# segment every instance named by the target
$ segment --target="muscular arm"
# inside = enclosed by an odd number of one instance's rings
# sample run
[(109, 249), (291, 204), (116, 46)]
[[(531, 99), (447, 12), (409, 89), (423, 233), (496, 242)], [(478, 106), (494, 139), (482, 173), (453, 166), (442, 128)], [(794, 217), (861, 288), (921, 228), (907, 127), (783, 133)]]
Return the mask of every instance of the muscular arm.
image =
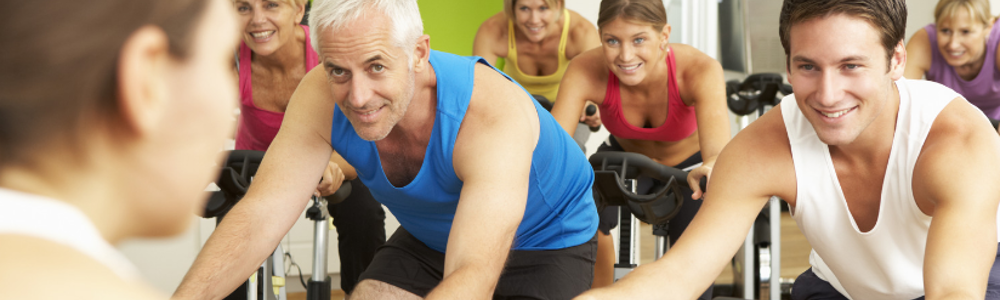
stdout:
[(996, 254), (997, 242), (997, 211), (1000, 189), (996, 184), (1000, 179), (1000, 171), (996, 166), (1000, 165), (1000, 139), (975, 108), (959, 97), (948, 105), (935, 121), (914, 170), (913, 191), (918, 203), (930, 203), (933, 217), (928, 235), (924, 263), (924, 283), (926, 299), (983, 299), (991, 266)]
[(725, 91), (725, 82), (721, 65), (715, 60), (692, 48), (691, 53), (684, 55), (691, 57), (692, 66), (686, 69), (684, 82), (685, 86), (681, 88), (682, 94), (686, 94), (686, 98), (693, 99), (698, 127), (700, 149), (703, 160), (703, 166), (692, 171), (687, 179), (695, 191), (694, 199), (700, 198), (701, 192), (697, 182), (703, 177), (710, 177), (718, 155), (731, 137)]
[(594, 73), (597, 68), (593, 65), (599, 63), (600, 48), (595, 48), (584, 53), (571, 61), (561, 81), (556, 101), (551, 113), (562, 128), (572, 135), (575, 131), (580, 119), (581, 114), (588, 100), (600, 104), (603, 100), (594, 98), (596, 88), (603, 88), (604, 83)]
[(495, 66), (499, 57), (504, 57), (508, 54), (506, 52), (507, 43), (504, 33), (507, 29), (505, 25), (507, 20), (502, 11), (484, 21), (479, 28), (474, 38), (473, 51), (473, 55), (483, 57), (486, 61)]
[(784, 132), (778, 108), (773, 110), (741, 132), (724, 149), (718, 160), (711, 188), (707, 193), (705, 202), (677, 244), (660, 259), (650, 264), (643, 264), (610, 287), (593, 290), (582, 295), (578, 300), (605, 299), (694, 299), (709, 286), (728, 263), (740, 246), (757, 214), (772, 194), (785, 198), (794, 194), (794, 172), (787, 138), (783, 136)]
[(476, 83), (471, 103), (457, 138), (453, 157), (456, 174), (463, 182), (463, 187), (446, 249), (444, 277), (441, 283), (428, 295), (427, 299), (491, 299), (526, 206), (531, 159), (539, 134), (538, 116), (531, 101), (525, 101), (528, 95), (494, 71), (482, 65), (476, 65)]
[(329, 94), (322, 68), (316, 68), (307, 75), (291, 98), (284, 121), (276, 137), (270, 146), (247, 194), (227, 215), (223, 222), (214, 231), (174, 295), (177, 299), (221, 299), (232, 291), (253, 272), (272, 251), (302, 212), (331, 156), (329, 129), (332, 123), (333, 103), (328, 100)]
[(588, 50), (602, 46), (601, 45), (600, 37), (595, 26), (576, 12), (570, 10), (571, 22), (573, 28), (571, 28), (569, 39), (569, 46), (566, 50), (566, 58), (570, 60), (582, 53)]
[(930, 45), (928, 34), (925, 29), (920, 29), (913, 35), (906, 46), (907, 58), (906, 64), (904, 72), (904, 77), (911, 79), (922, 79), (930, 67), (932, 59), (932, 53), (931, 48), (937, 45)]

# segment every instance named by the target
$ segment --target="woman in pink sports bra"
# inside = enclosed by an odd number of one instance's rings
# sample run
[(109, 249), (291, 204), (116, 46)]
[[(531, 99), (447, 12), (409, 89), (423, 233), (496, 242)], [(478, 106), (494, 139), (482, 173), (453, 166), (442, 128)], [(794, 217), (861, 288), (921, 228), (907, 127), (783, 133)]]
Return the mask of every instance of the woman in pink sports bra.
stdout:
[[(584, 120), (591, 126), (603, 124), (613, 136), (598, 151), (614, 150), (641, 153), (665, 165), (681, 168), (693, 168), (687, 181), (694, 182), (710, 175), (717, 156), (730, 138), (729, 125), (722, 68), (718, 62), (694, 48), (686, 45), (668, 43), (670, 32), (662, 0), (605, 0), (601, 2), (598, 24), (603, 46), (582, 53), (572, 61), (563, 79), (552, 114), (567, 132), (573, 132), (578, 121)], [(617, 225), (616, 210), (607, 208), (601, 215), (598, 238), (598, 252), (594, 283), (595, 287), (610, 285), (613, 279), (614, 248), (608, 231)], [(700, 205), (701, 201), (689, 201), (671, 222), (670, 231), (671, 242), (675, 242)], [(598, 104), (600, 114), (589, 117), (579, 115), (588, 100)], [(701, 198), (701, 190), (685, 192), (688, 197)], [(710, 289), (703, 297), (710, 298)]]
[[(237, 130), (236, 149), (266, 151), (278, 132), (291, 96), (306, 73), (319, 63), (318, 55), (311, 46), (308, 26), (300, 25), (305, 13), (306, 0), (234, 0), (234, 5), (242, 27), (242, 41), (237, 53), (241, 114)], [(351, 180), (352, 190), (351, 195), (341, 203), (329, 206), (338, 235), (341, 264), (341, 288), (349, 295), (353, 290), (362, 271), (370, 264), (376, 249), (385, 242), (384, 222), (385, 214), (380, 203), (376, 201), (365, 186), (357, 179), (353, 169), (338, 155), (334, 153), (324, 174), (323, 181), (317, 188), (316, 194), (329, 195), (336, 191), (331, 183), (345, 178)]]

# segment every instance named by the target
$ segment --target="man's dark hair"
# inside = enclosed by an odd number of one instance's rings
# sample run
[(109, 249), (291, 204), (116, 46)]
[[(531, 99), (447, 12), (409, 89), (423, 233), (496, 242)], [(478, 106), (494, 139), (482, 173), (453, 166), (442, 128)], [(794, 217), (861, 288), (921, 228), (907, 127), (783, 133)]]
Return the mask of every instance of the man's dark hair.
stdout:
[(907, 19), (907, 11), (905, 0), (784, 0), (779, 20), (779, 36), (786, 55), (786, 66), (790, 55), (790, 30), (793, 25), (817, 18), (822, 18), (837, 14), (842, 14), (863, 19), (869, 22), (879, 35), (887, 56), (887, 65), (893, 54), (898, 43), (904, 39)]

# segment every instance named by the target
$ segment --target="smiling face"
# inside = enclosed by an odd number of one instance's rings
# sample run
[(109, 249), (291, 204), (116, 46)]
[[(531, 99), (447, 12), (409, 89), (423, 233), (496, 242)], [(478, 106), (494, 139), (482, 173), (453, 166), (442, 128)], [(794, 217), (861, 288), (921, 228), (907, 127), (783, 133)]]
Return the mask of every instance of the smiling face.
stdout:
[(265, 56), (269, 55), (290, 42), (295, 40), (297, 25), (302, 20), (304, 13), (304, 7), (294, 5), (290, 2), (286, 2), (270, 0), (238, 0), (234, 3), (242, 28), (242, 39), (254, 53)]
[(539, 42), (550, 36), (560, 34), (560, 27), (558, 22), (562, 14), (560, 7), (552, 7), (543, 0), (518, 0), (514, 2), (514, 8), (515, 24), (518, 30), (532, 42)]
[(902, 66), (905, 62), (905, 52), (901, 43), (896, 48), (889, 70), (887, 71), (886, 52), (875, 29), (865, 20), (841, 14), (811, 19), (794, 25), (790, 30), (790, 57), (788, 80), (795, 89), (795, 97), (800, 109), (816, 131), (821, 141), (829, 145), (846, 145), (852, 142), (882, 114), (894, 93), (894, 81), (902, 76)]
[[(361, 138), (370, 141), (376, 141), (385, 138), (397, 123), (403, 118), (413, 97), (415, 89), (415, 70), (406, 51), (392, 44), (391, 20), (378, 13), (371, 13), (356, 20), (349, 22), (341, 29), (334, 31), (329, 28), (321, 28), (318, 46), (321, 60), (335, 101), (341, 111), (349, 120)], [(415, 57), (421, 56), (410, 53)]]
[(670, 26), (666, 25), (662, 31), (658, 31), (650, 24), (632, 21), (621, 18), (618, 18), (601, 27), (602, 44), (608, 68), (616, 75), (622, 84), (630, 86), (638, 85), (650, 74), (654, 74), (667, 66), (663, 63), (666, 53), (666, 47), (669, 36)]
[(968, 66), (978, 70), (985, 60), (986, 42), (992, 27), (977, 20), (967, 9), (958, 8), (951, 17), (942, 19), (936, 24), (937, 32), (937, 47), (947, 63), (954, 67)]

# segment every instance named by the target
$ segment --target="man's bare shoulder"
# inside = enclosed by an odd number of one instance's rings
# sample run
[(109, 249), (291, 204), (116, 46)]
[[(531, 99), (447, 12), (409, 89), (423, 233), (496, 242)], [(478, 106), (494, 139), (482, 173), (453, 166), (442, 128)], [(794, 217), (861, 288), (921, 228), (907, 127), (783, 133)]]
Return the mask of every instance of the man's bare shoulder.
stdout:
[(985, 148), (993, 150), (1000, 138), (993, 129), (992, 124), (983, 115), (981, 111), (962, 97), (958, 97), (950, 101), (936, 117), (924, 143), (924, 149), (933, 148), (937, 151), (962, 153), (963, 152)]
[(4, 298), (17, 299), (168, 299), (167, 295), (161, 294), (138, 282), (124, 280), (108, 268), (80, 252), (66, 246), (49, 241), (32, 237), (15, 235), (0, 235), (0, 245), (17, 245), (0, 247), (0, 265), (4, 266), (0, 274), (0, 289), (4, 290)]
[(758, 179), (751, 183), (759, 185), (758, 189), (769, 195), (778, 196), (794, 205), (795, 187), (795, 172), (792, 160), (790, 144), (779, 104), (742, 130), (728, 143), (718, 159), (717, 169), (723, 164), (731, 165), (733, 170), (744, 173), (741, 177), (749, 179)]
[(487, 115), (496, 116), (506, 116), (511, 117), (510, 112), (532, 106), (532, 102), (530, 96), (516, 84), (502, 75), (498, 71), (483, 64), (477, 63), (474, 70), (474, 86), (467, 114), (471, 116), (480, 117)]

